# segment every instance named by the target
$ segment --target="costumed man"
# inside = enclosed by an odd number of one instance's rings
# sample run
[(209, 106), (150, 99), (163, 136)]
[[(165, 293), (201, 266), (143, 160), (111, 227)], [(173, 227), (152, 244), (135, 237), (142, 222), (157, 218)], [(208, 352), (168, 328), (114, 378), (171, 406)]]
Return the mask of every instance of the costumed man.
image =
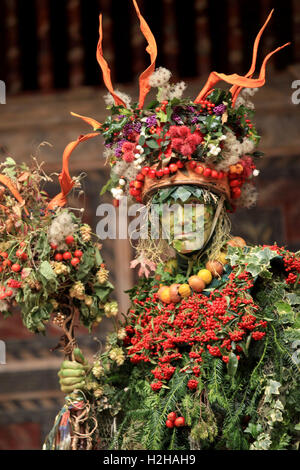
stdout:
[[(107, 64), (102, 54), (102, 33), (100, 17), (100, 39), (96, 54), (113, 101), (107, 103), (112, 115), (101, 125), (94, 120), (80, 116), (105, 138), (105, 156), (112, 166), (111, 177), (105, 188), (113, 194), (116, 206), (127, 196), (134, 202), (143, 203), (153, 219), (159, 219), (158, 238), (153, 233), (153, 227), (149, 225), (150, 238), (142, 237), (137, 244), (137, 256), (131, 267), (139, 266), (140, 281), (129, 291), (131, 306), (123, 321), (119, 320), (113, 333), (108, 335), (106, 349), (97, 356), (93, 365), (65, 360), (59, 373), (61, 388), (66, 394), (80, 388), (89, 396), (98, 424), (94, 437), (94, 449), (297, 449), (299, 441), (299, 304), (300, 261), (297, 255), (277, 246), (247, 246), (243, 239), (231, 236), (228, 213), (241, 207), (252, 207), (256, 198), (254, 180), (258, 173), (255, 165), (256, 149), (259, 137), (252, 122), (253, 108), (250, 98), (254, 90), (265, 84), (265, 65), (275, 50), (265, 58), (257, 79), (253, 78), (259, 40), (271, 14), (255, 40), (251, 68), (245, 76), (229, 75), (213, 72), (195, 100), (182, 98), (184, 83), (170, 84), (170, 72), (163, 68), (155, 69), (156, 47), (154, 39), (134, 0), (142, 31), (148, 42), (151, 65), (140, 77), (140, 96), (138, 104), (131, 104), (128, 96), (113, 91)], [(144, 108), (144, 100), (151, 86), (159, 88), (156, 99)], [(228, 92), (214, 87), (220, 79), (233, 86)]]

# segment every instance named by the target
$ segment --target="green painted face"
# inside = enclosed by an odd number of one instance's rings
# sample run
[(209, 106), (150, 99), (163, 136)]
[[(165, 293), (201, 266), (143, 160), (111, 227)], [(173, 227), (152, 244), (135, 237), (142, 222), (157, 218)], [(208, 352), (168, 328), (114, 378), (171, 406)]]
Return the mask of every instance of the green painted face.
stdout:
[(179, 253), (188, 253), (199, 250), (204, 246), (210, 235), (215, 212), (215, 205), (212, 203), (206, 203), (192, 195), (184, 202), (170, 198), (164, 206), (160, 216), (161, 227), (164, 238), (168, 240), (170, 245)]

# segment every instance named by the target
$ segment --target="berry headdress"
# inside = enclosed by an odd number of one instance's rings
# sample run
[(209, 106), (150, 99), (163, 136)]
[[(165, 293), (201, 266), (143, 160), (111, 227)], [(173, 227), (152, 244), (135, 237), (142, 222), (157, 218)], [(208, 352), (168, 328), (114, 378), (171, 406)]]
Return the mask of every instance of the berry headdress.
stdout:
[[(257, 200), (253, 179), (258, 173), (253, 159), (261, 154), (255, 150), (260, 139), (251, 120), (253, 113), (253, 105), (248, 98), (260, 87), (264, 86), (266, 65), (272, 55), (288, 45), (288, 43), (269, 53), (263, 61), (258, 78), (253, 78), (256, 66), (257, 52), (260, 38), (272, 15), (273, 9), (255, 39), (251, 67), (245, 76), (212, 72), (203, 88), (194, 100), (183, 98), (184, 83), (169, 84), (171, 73), (162, 67), (155, 70), (157, 51), (155, 39), (148, 25), (139, 10), (137, 2), (132, 0), (140, 23), (140, 28), (148, 43), (146, 50), (150, 56), (150, 65), (139, 77), (139, 102), (132, 104), (128, 96), (113, 89), (109, 67), (103, 56), (102, 43), (102, 16), (100, 15), (99, 42), (97, 48), (97, 59), (102, 70), (104, 82), (109, 92), (106, 102), (112, 114), (101, 124), (93, 119), (75, 114), (93, 127), (94, 132), (78, 139), (67, 147), (64, 156), (65, 165), (61, 180), (68, 179), (67, 163), (71, 153), (80, 142), (102, 134), (105, 142), (105, 150), (104, 155), (111, 166), (111, 177), (101, 192), (111, 191), (116, 204), (125, 194), (140, 202), (146, 202), (153, 193), (163, 187), (186, 184), (200, 186), (220, 195), (233, 207), (240, 206), (249, 207)], [(157, 98), (144, 108), (145, 99), (152, 86), (158, 88)], [(233, 85), (228, 92), (215, 87), (220, 80)]]

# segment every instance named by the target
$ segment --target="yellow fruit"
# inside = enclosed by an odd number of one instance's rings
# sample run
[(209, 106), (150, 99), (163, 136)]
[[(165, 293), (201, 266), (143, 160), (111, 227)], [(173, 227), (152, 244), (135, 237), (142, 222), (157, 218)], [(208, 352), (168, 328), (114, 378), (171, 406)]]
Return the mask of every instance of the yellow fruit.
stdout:
[(178, 291), (182, 298), (183, 297), (189, 297), (191, 293), (191, 289), (189, 285), (187, 284), (183, 284), (179, 287)]
[(224, 252), (220, 252), (220, 253), (217, 257), (217, 261), (218, 261), (224, 265), (228, 263), (226, 256), (226, 253)]
[(197, 273), (198, 277), (204, 281), (207, 286), (208, 283), (209, 285), (212, 280), (212, 275), (210, 271), (206, 269), (202, 269)]
[(165, 303), (171, 303), (171, 301), (170, 288), (166, 286), (161, 286), (158, 292), (158, 296), (161, 301)]

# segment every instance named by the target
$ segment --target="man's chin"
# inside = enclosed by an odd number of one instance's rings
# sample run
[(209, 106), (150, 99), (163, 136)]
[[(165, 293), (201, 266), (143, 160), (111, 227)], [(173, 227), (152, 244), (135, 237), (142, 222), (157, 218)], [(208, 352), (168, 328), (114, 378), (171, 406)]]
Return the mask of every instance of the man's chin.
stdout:
[(176, 250), (177, 251), (183, 254), (187, 254), (192, 252), (201, 250), (201, 249), (204, 245), (203, 241), (200, 241), (196, 239), (185, 240), (179, 239), (177, 240), (181, 241), (181, 246), (176, 248), (174, 247)]

